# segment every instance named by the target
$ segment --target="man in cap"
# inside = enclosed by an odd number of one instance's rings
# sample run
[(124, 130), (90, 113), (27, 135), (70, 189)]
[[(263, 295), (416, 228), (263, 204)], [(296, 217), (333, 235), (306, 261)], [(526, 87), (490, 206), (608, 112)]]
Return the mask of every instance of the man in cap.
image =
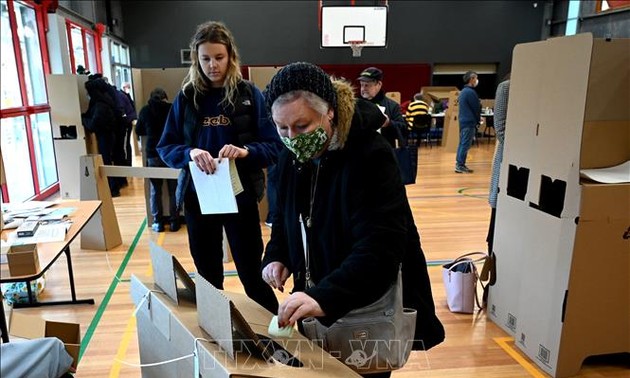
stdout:
[(375, 67), (369, 67), (364, 70), (357, 79), (360, 83), (360, 93), (363, 98), (375, 104), (379, 107), (386, 117), (386, 121), (379, 131), (385, 137), (392, 147), (396, 147), (396, 139), (401, 144), (406, 138), (406, 134), (407, 126), (402, 114), (399, 104), (387, 97), (382, 89), (383, 83), (383, 71)]
[(465, 84), (458, 97), (459, 109), (459, 118), (460, 138), (456, 156), (456, 160), (455, 173), (473, 173), (473, 170), (469, 168), (465, 165), (468, 151), (470, 149), (476, 130), (477, 125), (480, 123), (481, 109), (481, 104), (478, 96), (474, 88), (478, 85), (479, 81), (476, 72), (469, 71), (464, 74), (463, 79)]

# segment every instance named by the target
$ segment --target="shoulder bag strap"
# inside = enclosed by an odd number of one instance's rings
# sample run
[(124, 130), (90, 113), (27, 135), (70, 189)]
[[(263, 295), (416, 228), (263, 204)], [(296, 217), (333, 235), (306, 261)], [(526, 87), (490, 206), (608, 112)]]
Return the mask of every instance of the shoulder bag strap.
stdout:
[(300, 213), (299, 217), (299, 221), (301, 229), (302, 242), (305, 259), (305, 288), (308, 289), (315, 286), (311, 278), (310, 265), (310, 258), (306, 232), (302, 215)]

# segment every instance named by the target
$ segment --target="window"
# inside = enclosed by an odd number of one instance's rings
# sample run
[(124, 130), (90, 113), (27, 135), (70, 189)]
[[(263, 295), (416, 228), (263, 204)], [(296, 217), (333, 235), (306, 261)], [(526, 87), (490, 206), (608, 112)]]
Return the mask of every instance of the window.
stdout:
[[(113, 76), (112, 83), (114, 85), (119, 89), (123, 88), (124, 84), (129, 83), (130, 85), (132, 81), (131, 72), (131, 67), (130, 63), (129, 50), (128, 46), (124, 45), (110, 39), (110, 45), (112, 69)], [(134, 97), (132, 92), (130, 94), (133, 99)], [(131, 86), (130, 91), (134, 88)]]
[(565, 32), (565, 36), (575, 35), (577, 32), (579, 12), (580, 10), (580, 0), (570, 0), (568, 9), (567, 22)]
[(10, 0), (0, 2), (2, 69), (1, 103), (0, 116), (0, 144), (6, 171), (6, 184), (2, 186), (2, 201), (20, 202), (33, 198), (38, 199), (43, 198), (58, 189), (58, 181), (52, 137), (52, 132), (44, 73), (50, 72), (43, 28), (43, 19), (47, 15), (42, 6), (30, 1), (18, 1)]
[(69, 52), (72, 69), (72, 73), (76, 73), (79, 66), (92, 73), (102, 72), (102, 67), (96, 45), (96, 34), (92, 30), (66, 19), (66, 24), (68, 39)]
[(0, 89), (2, 93), (1, 98), (1, 109), (16, 108), (22, 106), (22, 100), (20, 92), (16, 59), (14, 51), (13, 36), (13, 32), (10, 25), (8, 4), (3, 1), (0, 5), (1, 20), (0, 24), (1, 32), (1, 75), (0, 79), (2, 83)]

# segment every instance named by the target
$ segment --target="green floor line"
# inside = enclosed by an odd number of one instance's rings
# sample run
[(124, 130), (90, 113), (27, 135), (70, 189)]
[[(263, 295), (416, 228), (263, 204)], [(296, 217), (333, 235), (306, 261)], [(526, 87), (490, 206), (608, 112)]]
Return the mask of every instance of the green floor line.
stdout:
[(91, 340), (91, 339), (110, 300), (119, 282), (120, 278), (126, 267), (145, 228), (146, 228), (147, 220), (145, 217), (133, 241), (119, 267), (114, 278), (113, 278), (108, 290), (103, 299), (91, 323), (90, 324), (82, 341), (77, 363), (80, 361)]

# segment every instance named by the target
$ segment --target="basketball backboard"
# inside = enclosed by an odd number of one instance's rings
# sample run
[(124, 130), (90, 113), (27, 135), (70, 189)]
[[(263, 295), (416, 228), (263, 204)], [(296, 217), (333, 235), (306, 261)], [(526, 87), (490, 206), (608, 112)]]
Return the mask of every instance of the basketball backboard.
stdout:
[(364, 47), (386, 47), (387, 41), (387, 18), (388, 6), (322, 6), (321, 11), (321, 47), (349, 47), (351, 41), (364, 41)]

